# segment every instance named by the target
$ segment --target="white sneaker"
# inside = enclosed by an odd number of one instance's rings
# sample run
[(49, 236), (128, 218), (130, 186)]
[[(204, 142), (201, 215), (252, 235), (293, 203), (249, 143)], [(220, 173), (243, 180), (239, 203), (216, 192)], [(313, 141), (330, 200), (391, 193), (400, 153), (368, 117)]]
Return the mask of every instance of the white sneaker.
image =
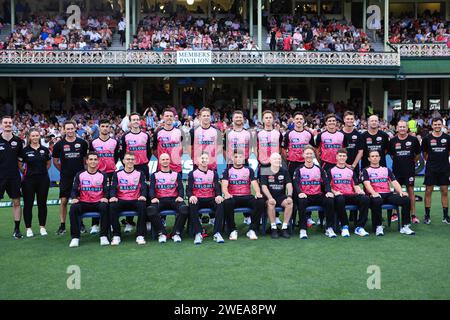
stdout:
[(229, 238), (229, 240), (236, 241), (238, 238), (238, 234), (237, 230), (235, 230), (231, 232)]
[(307, 227), (309, 228), (316, 224), (316, 223), (312, 218), (308, 218), (307, 221)]
[(220, 233), (215, 233), (217, 234), (214, 234), (213, 240), (217, 243), (224, 243), (224, 240)]
[(198, 245), (202, 243), (203, 238), (201, 234), (202, 233), (198, 233), (195, 235), (194, 244), (197, 245)]
[(43, 236), (47, 236), (48, 234), (45, 228), (43, 227), (41, 227), (40, 230), (40, 235)]
[(251, 224), (251, 217), (245, 217), (244, 220), (244, 224), (249, 225)]
[(100, 244), (101, 246), (105, 246), (110, 245), (110, 243), (107, 237), (106, 236), (102, 236), (101, 238), (100, 236)]
[(118, 236), (114, 236), (111, 242), (111, 246), (118, 246), (120, 244), (121, 240), (122, 239)]
[(182, 239), (181, 239), (180, 235), (176, 234), (172, 237), (172, 238), (175, 243), (181, 243)]
[(302, 239), (308, 239), (307, 233), (306, 230), (302, 229), (300, 231), (299, 238)]
[(253, 230), (249, 230), (246, 235), (250, 240), (257, 240), (258, 238), (256, 234)]
[(78, 247), (79, 245), (79, 239), (77, 238), (73, 238), (70, 243), (69, 246), (71, 248)]
[(412, 230), (411, 230), (409, 225), (406, 225), (402, 227), (400, 231), (401, 234), (411, 235), (415, 235), (415, 232)]
[(276, 222), (275, 220), (276, 225), (282, 225), (282, 221), (277, 217), (276, 218)]
[(125, 233), (131, 233), (133, 230), (133, 226), (130, 224), (126, 224), (124, 230)]
[(377, 226), (376, 231), (376, 236), (384, 236), (383, 226)]
[(98, 225), (94, 225), (91, 227), (90, 234), (93, 235), (99, 233), (99, 227)]
[(333, 229), (334, 228), (329, 227), (331, 228), (326, 229), (325, 235), (330, 238), (335, 238), (337, 237)]
[(210, 218), (209, 221), (209, 225), (213, 225), (214, 227), (215, 222), (215, 218)]
[(26, 236), (29, 238), (33, 237), (34, 236), (33, 232), (31, 228), (27, 228), (26, 232)]
[(360, 236), (363, 237), (369, 236), (369, 234), (365, 229), (361, 227), (357, 227), (354, 232), (355, 234)]
[(346, 237), (346, 238), (350, 237), (350, 235), (349, 231), (348, 226), (343, 226), (341, 231), (341, 235), (342, 237)]
[(146, 222), (146, 229), (148, 232), (151, 231), (151, 222)]
[(160, 243), (165, 243), (167, 242), (167, 238), (166, 235), (162, 234), (160, 236), (159, 234), (158, 241)]
[(139, 245), (145, 245), (146, 243), (146, 242), (143, 236), (138, 236), (136, 239), (136, 243)]

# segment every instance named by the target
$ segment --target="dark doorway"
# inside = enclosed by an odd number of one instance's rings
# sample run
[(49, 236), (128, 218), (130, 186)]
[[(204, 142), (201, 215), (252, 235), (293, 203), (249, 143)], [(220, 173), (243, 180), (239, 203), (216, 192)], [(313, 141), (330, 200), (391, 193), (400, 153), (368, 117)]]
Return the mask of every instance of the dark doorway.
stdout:
[(363, 3), (361, 2), (352, 2), (351, 11), (351, 20), (353, 24), (356, 28), (362, 28), (363, 26)]

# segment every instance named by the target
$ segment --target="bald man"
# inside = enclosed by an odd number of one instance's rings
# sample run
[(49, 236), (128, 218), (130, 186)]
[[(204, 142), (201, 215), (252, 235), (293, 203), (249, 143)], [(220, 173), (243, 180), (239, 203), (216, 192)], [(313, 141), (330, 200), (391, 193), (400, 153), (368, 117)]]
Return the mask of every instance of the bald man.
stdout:
[(372, 115), (367, 119), (368, 126), (368, 130), (361, 135), (362, 139), (363, 151), (362, 164), (362, 168), (367, 168), (370, 164), (368, 159), (370, 151), (378, 151), (380, 155), (380, 165), (386, 168), (386, 156), (389, 146), (389, 138), (388, 134), (380, 130), (380, 123), (378, 115)]

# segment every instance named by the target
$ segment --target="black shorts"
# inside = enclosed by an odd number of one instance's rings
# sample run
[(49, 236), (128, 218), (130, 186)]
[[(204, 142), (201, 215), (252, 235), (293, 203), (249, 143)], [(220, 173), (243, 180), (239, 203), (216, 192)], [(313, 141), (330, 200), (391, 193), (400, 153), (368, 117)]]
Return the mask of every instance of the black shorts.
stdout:
[(0, 180), (0, 199), (3, 199), (5, 191), (6, 191), (7, 195), (12, 199), (16, 199), (21, 197), (21, 193), (20, 188), (21, 184), (21, 180), (20, 176), (16, 176), (18, 177), (8, 178)]
[(70, 198), (71, 192), (72, 190), (75, 177), (76, 176), (61, 176), (59, 186), (60, 190), (59, 194), (59, 198)]
[(413, 176), (409, 176), (411, 177), (395, 177), (397, 178), (397, 182), (402, 186), (407, 186), (405, 187), (412, 186), (412, 188), (415, 184), (415, 177)]
[(444, 186), (449, 185), (449, 172), (440, 172), (442, 173), (436, 172), (430, 172), (426, 171), (425, 174), (424, 185), (429, 186)]
[[(286, 195), (281, 195), (283, 196), (274, 197), (274, 198), (276, 202), (276, 207), (282, 207), (282, 205), (280, 204), (284, 203), (282, 202), (288, 198)], [(266, 201), (269, 199), (265, 198)]]

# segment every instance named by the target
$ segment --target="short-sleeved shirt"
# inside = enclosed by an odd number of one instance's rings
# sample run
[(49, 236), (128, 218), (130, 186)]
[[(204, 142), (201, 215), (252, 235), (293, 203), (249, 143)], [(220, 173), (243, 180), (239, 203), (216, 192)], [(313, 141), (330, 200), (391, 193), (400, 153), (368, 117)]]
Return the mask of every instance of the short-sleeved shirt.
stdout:
[(362, 138), (361, 133), (360, 133), (355, 129), (353, 129), (353, 131), (349, 133), (347, 133), (342, 130), (341, 131), (344, 135), (346, 137), (347, 147), (346, 145), (348, 159), (347, 157), (347, 164), (348, 164), (352, 165), (356, 158), (357, 154), (360, 150), (363, 150)]
[(13, 137), (8, 141), (3, 138), (0, 133), (0, 180), (9, 178), (13, 178), (19, 176), (19, 172), (18, 161), (23, 149), (23, 141), (18, 137), (13, 135)]
[(408, 178), (415, 176), (415, 157), (421, 152), (419, 140), (414, 136), (408, 135), (405, 139), (401, 139), (397, 136), (391, 139), (389, 143), (389, 148), (388, 153), (392, 156), (393, 162), (392, 170), (396, 177)]
[(251, 182), (256, 179), (253, 169), (246, 167), (237, 168), (233, 166), (226, 169), (223, 174), (223, 180), (228, 180), (228, 191), (231, 195), (236, 196), (247, 196), (251, 195)]
[(88, 145), (86, 141), (80, 138), (76, 138), (74, 142), (69, 142), (64, 138), (56, 143), (53, 150), (53, 154), (52, 154), (54, 158), (59, 158), (61, 163), (61, 176), (68, 177), (74, 177), (80, 171), (84, 170), (84, 158), (86, 157), (88, 149)]
[(363, 181), (365, 182), (368, 181), (376, 193), (389, 193), (391, 192), (390, 188), (389, 181), (395, 181), (396, 179), (395, 175), (393, 174), (391, 170), (387, 168), (382, 166), (376, 167), (370, 167), (370, 166), (362, 170)]
[(23, 149), (21, 154), (20, 159), (26, 166), (25, 177), (29, 177), (38, 176), (48, 175), (47, 163), (51, 158), (49, 149), (43, 146), (39, 146), (39, 148), (35, 149), (30, 146), (28, 146)]
[(284, 168), (280, 168), (277, 173), (273, 173), (269, 167), (267, 174), (261, 175), (260, 180), (261, 185), (266, 185), (268, 188), (273, 198), (279, 198), (286, 195), (286, 185), (292, 182), (289, 172)]
[(450, 146), (450, 137), (448, 134), (442, 133), (440, 137), (434, 137), (431, 133), (423, 138), (422, 143), (422, 148), (423, 152), (428, 154), (428, 158), (426, 164), (426, 171), (431, 172), (435, 172), (448, 174), (450, 170), (449, 158)]

